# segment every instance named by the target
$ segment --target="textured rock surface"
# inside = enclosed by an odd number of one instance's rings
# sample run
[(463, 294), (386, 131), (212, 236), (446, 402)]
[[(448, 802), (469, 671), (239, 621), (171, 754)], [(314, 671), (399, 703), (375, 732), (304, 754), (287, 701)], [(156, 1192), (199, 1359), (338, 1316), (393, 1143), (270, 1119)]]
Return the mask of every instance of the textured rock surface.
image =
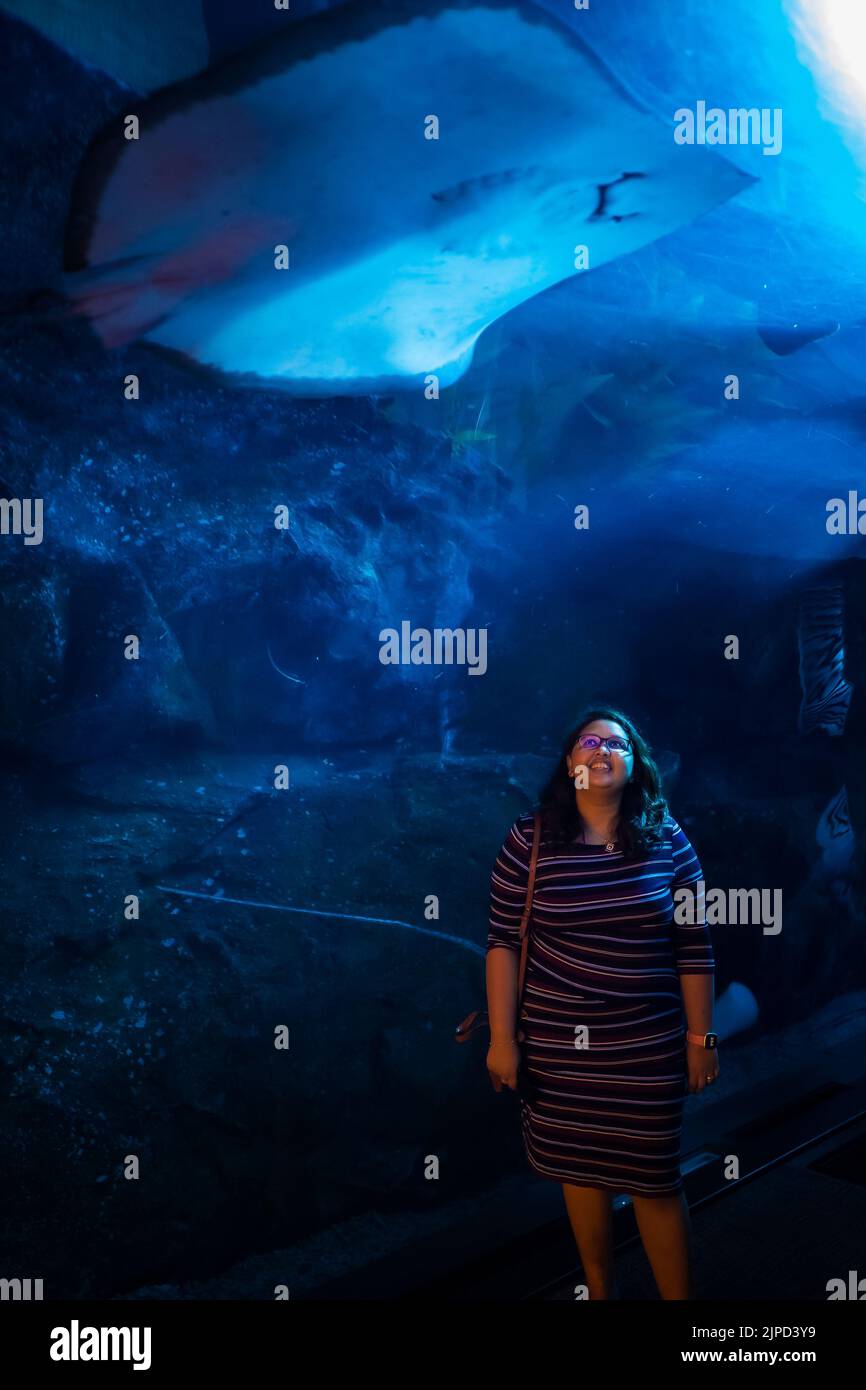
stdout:
[[(2, 18), (4, 166), (22, 146), (31, 154), (0, 194), (4, 319), (0, 328), (0, 478), (8, 495), (45, 497), (45, 541), (27, 549), (2, 538), (0, 737), (4, 757), (0, 1167), (8, 1179), (1, 1242), (11, 1267), (45, 1277), (47, 1297), (115, 1294), (200, 1280), (252, 1259), (226, 1288), (255, 1295), (283, 1264), (266, 1256), (301, 1241), (333, 1271), (334, 1243), (315, 1241), (331, 1226), (370, 1242), (370, 1255), (443, 1218), (504, 1173), (525, 1171), (513, 1118), (490, 1092), (479, 1048), (455, 1048), (449, 1031), (481, 997), (488, 873), (509, 821), (534, 798), (577, 704), (609, 694), (651, 725), (675, 811), (693, 837), (712, 883), (784, 887), (785, 945), (736, 927), (718, 936), (718, 993), (734, 978), (754, 991), (761, 1011), (756, 1033), (796, 1021), (854, 985), (864, 926), (844, 872), (824, 866), (814, 836), (819, 817), (847, 778), (862, 826), (862, 714), (842, 740), (798, 737), (797, 568), (778, 539), (762, 551), (720, 522), (711, 552), (676, 529), (703, 486), (698, 468), (661, 469), (706, 418), (721, 364), (710, 355), (696, 405), (642, 378), (633, 394), (610, 385), (628, 336), (598, 298), (606, 361), (575, 360), (546, 393), (530, 374), (512, 397), (490, 353), (463, 395), (444, 403), (436, 429), (395, 401), (302, 401), (215, 384), (143, 348), (108, 353), (44, 291), (60, 266), (67, 195), (86, 140), (129, 94)], [(401, 622), (489, 627), (491, 669), (482, 681), (459, 669), (385, 668), (378, 662), (378, 631)], [(851, 580), (855, 675), (862, 664), (862, 583)], [(599, 525), (578, 538), (570, 523), (575, 503), (597, 499)], [(737, 664), (718, 658), (733, 617), (749, 657)], [(123, 660), (123, 637), (133, 631), (143, 642), (140, 662)], [(292, 516), (288, 533), (273, 529), (273, 507), (284, 502)], [(428, 1153), (443, 1161), (439, 1184), (423, 1180)], [(126, 373), (140, 376), (141, 400), (123, 400)], [(141, 1181), (123, 1179), (126, 1155), (140, 1157)], [(440, 896), (439, 922), (424, 921), (426, 895)], [(275, 792), (272, 771), (284, 761), (291, 788)], [(272, 1048), (277, 1025), (291, 1029), (288, 1053)], [(498, 388), (500, 434), (484, 425)], [(140, 919), (124, 918), (126, 895), (140, 896)]]

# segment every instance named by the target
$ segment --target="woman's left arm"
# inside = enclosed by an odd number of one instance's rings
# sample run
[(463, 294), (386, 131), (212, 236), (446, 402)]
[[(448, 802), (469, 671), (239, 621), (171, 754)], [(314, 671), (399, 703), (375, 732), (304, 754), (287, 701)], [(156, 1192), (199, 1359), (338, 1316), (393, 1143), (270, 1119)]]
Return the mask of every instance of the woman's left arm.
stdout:
[[(696, 974), (680, 974), (680, 984), (688, 1029), (691, 1033), (702, 1034), (712, 1031), (714, 977), (711, 973)], [(719, 1074), (718, 1048), (706, 1049), (702, 1045), (686, 1041), (689, 1092), (695, 1093), (703, 1090), (706, 1085), (711, 1084)]]
[[(704, 890), (703, 874), (698, 857), (681, 827), (674, 821), (672, 841), (673, 869), (672, 889), (676, 906), (672, 927), (672, 942), (688, 1031), (702, 1035), (713, 1030), (713, 1006), (715, 964), (712, 943), (704, 915)], [(703, 1045), (685, 1041), (689, 1088), (690, 1093), (700, 1092), (719, 1075), (718, 1049), (705, 1049)]]

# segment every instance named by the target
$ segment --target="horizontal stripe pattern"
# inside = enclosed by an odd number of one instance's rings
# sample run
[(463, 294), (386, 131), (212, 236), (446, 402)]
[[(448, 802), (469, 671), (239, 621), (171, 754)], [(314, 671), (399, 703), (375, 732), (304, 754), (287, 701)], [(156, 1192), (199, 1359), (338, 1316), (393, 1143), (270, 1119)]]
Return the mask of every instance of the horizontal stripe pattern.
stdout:
[[(521, 1120), (528, 1161), (538, 1174), (559, 1181), (637, 1195), (670, 1195), (683, 1187), (679, 1167), (682, 1115), (687, 1078), (679, 975), (715, 972), (711, 941), (706, 924), (681, 925), (673, 922), (673, 889), (693, 885), (704, 876), (697, 854), (675, 818), (667, 816), (663, 842), (632, 862), (602, 846), (553, 847), (541, 841), (537, 865), (525, 990), (519, 1023), (524, 1032), (520, 1072)], [(488, 946), (520, 950), (519, 929), (528, 882), (533, 816), (528, 812), (512, 824), (491, 872)]]

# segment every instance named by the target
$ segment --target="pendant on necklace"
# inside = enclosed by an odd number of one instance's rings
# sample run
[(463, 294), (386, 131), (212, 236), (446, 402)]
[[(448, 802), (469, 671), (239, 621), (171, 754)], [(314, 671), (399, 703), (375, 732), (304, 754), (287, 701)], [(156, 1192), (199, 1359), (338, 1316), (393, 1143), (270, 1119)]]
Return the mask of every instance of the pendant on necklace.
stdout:
[(605, 848), (607, 852), (613, 852), (615, 846), (613, 842), (605, 844)]

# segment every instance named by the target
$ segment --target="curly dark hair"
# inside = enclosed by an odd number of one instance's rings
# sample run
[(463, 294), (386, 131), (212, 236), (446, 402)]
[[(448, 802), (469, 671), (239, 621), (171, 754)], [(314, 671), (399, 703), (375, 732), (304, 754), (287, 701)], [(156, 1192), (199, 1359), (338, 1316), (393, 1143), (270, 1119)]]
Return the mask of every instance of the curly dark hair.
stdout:
[(608, 706), (587, 709), (565, 738), (557, 763), (539, 796), (539, 807), (542, 817), (542, 833), (553, 845), (566, 845), (575, 841), (581, 832), (582, 818), (577, 808), (574, 785), (568, 773), (566, 760), (577, 738), (586, 726), (597, 720), (615, 722), (622, 726), (631, 742), (634, 756), (633, 779), (623, 789), (617, 834), (625, 858), (633, 860), (663, 839), (663, 823), (669, 809), (661, 788), (661, 778), (649, 746), (632, 721), (619, 709)]

